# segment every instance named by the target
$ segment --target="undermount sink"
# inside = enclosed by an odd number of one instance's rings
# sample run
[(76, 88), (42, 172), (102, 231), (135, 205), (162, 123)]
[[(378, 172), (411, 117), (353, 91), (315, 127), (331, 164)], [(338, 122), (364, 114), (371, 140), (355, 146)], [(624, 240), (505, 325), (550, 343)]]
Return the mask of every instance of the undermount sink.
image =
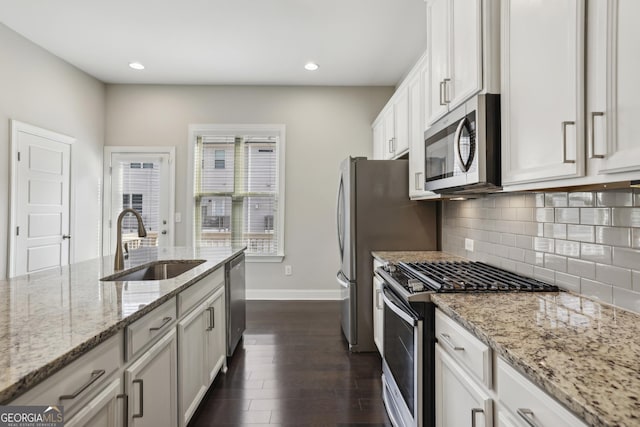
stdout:
[(169, 279), (176, 277), (192, 269), (205, 262), (205, 260), (161, 260), (149, 264), (118, 272), (100, 279), (102, 281), (149, 281)]

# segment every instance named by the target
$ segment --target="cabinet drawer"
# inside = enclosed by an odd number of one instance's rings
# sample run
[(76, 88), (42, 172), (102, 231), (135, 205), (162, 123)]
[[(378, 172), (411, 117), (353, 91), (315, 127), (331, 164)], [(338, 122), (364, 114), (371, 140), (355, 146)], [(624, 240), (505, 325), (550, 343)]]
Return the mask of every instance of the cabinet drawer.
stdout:
[(126, 328), (126, 350), (127, 360), (131, 360), (137, 353), (155, 340), (155, 338), (162, 336), (168, 329), (174, 325), (176, 318), (176, 299), (172, 298), (134, 322)]
[(83, 407), (82, 403), (87, 402), (88, 398), (93, 398), (110, 376), (119, 370), (122, 363), (123, 353), (123, 344), (122, 333), (118, 333), (65, 367), (10, 403), (12, 405), (63, 405), (65, 415), (67, 419)]
[(581, 427), (586, 425), (558, 402), (500, 358), (497, 358), (497, 382), (499, 398), (503, 406), (513, 413), (513, 418), (517, 419), (519, 425), (525, 426), (534, 425), (541, 427)]
[(462, 365), (464, 366), (484, 384), (491, 389), (492, 377), (492, 366), (491, 349), (464, 328), (441, 311), (436, 309), (436, 336), (440, 345)]
[(181, 317), (196, 307), (196, 305), (209, 295), (220, 286), (224, 285), (225, 277), (225, 267), (221, 267), (216, 270), (188, 288), (178, 294), (178, 317)]

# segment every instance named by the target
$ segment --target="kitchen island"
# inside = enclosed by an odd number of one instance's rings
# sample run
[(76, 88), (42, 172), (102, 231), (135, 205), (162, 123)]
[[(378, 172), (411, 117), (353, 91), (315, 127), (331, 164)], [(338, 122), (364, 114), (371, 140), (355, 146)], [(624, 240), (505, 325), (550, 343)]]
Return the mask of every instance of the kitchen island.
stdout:
[(114, 256), (108, 256), (7, 280), (0, 282), (0, 402), (5, 404), (11, 401), (119, 332), (134, 322), (218, 269), (243, 251), (246, 247), (200, 248), (173, 248), (144, 248), (132, 251), (125, 263), (125, 270), (159, 260), (205, 260), (202, 264), (174, 278), (154, 281), (100, 281), (101, 278), (113, 274)]
[[(524, 292), (502, 292), (498, 293), (468, 293), (432, 294), (431, 299), (439, 309), (491, 348), (496, 359), (504, 360), (530, 381), (581, 419), (590, 426), (640, 426), (640, 340), (640, 315), (569, 292), (528, 293)], [(373, 256), (383, 262), (451, 261), (465, 259), (440, 252), (374, 252)], [(497, 393), (492, 399), (500, 399), (500, 389)]]

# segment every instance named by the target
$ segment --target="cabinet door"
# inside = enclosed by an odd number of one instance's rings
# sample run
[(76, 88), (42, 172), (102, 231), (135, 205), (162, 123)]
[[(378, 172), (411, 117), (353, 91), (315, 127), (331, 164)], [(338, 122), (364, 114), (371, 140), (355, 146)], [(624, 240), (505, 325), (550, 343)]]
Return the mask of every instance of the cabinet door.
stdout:
[(226, 336), (225, 311), (225, 299), (224, 288), (221, 288), (208, 300), (206, 312), (208, 318), (205, 339), (207, 350), (207, 354), (205, 370), (207, 385), (211, 384), (220, 370), (226, 371), (226, 349), (225, 340)]
[(436, 344), (435, 358), (436, 388), (436, 427), (462, 427), (467, 426), (488, 427), (493, 426), (492, 401), (487, 391), (475, 382), (472, 377)]
[(396, 156), (408, 150), (409, 146), (409, 95), (408, 88), (405, 86), (398, 91), (394, 104), (394, 137), (392, 145), (393, 147), (393, 156)]
[(383, 120), (381, 120), (373, 125), (373, 160), (380, 160), (384, 158), (384, 149), (386, 148), (384, 138), (384, 124)]
[(155, 427), (165, 426), (170, 427), (175, 426), (178, 420), (177, 411), (177, 362), (176, 358), (177, 352), (176, 335), (175, 328), (168, 332), (154, 345), (140, 356), (125, 372), (125, 381), (129, 404), (128, 425), (138, 427), (142, 426)]
[(91, 400), (74, 416), (69, 420), (65, 422), (65, 427), (80, 427), (84, 426), (99, 427), (119, 427), (123, 426), (124, 416), (124, 410), (123, 399), (127, 399), (125, 395), (121, 394), (121, 378), (117, 378), (110, 383)]
[(206, 357), (206, 351), (205, 338), (209, 315), (206, 309), (206, 305), (203, 303), (178, 323), (178, 358), (179, 404), (178, 409), (180, 418), (179, 426), (186, 425), (197, 408), (201, 399), (207, 391), (206, 374), (204, 370)]
[(383, 342), (384, 336), (383, 332), (384, 312), (381, 292), (382, 294), (383, 282), (375, 276), (373, 278), (373, 318), (374, 340), (375, 343), (381, 356), (383, 355)]
[(532, 2), (504, 0), (502, 4), (502, 74), (501, 87), (503, 183), (508, 184), (543, 181), (584, 175), (585, 163), (583, 138), (584, 130), (583, 110), (584, 106), (584, 2), (580, 0), (543, 0)]
[(596, 170), (600, 173), (630, 172), (640, 170), (640, 150), (634, 124), (640, 114), (640, 82), (637, 77), (637, 71), (640, 67), (640, 56), (638, 52), (640, 4), (637, 0), (592, 0), (589, 4), (589, 57), (593, 48), (595, 58), (589, 60), (588, 76), (589, 102), (588, 106), (589, 150), (589, 156), (598, 160)]
[(385, 111), (383, 115), (384, 129), (384, 134), (383, 157), (385, 159), (390, 159), (394, 156), (395, 132), (395, 115), (393, 106), (393, 102), (390, 107)]
[(423, 87), (422, 83), (423, 75), (422, 69), (418, 72), (408, 83), (409, 103), (409, 193), (410, 197), (421, 196), (424, 186), (424, 170), (425, 166), (424, 155), (424, 133), (423, 116), (422, 112), (423, 108)]
[(449, 31), (449, 0), (428, 0), (426, 5), (427, 11), (427, 57), (428, 77), (425, 83), (426, 100), (425, 107), (425, 120), (428, 127), (448, 111), (447, 101), (448, 97), (447, 88), (449, 81), (448, 57), (449, 45), (448, 35)]
[(450, 11), (450, 24), (451, 28), (450, 35), (450, 73), (449, 92), (450, 100), (449, 109), (454, 108), (479, 91), (482, 85), (482, 25), (481, 0), (451, 0)]

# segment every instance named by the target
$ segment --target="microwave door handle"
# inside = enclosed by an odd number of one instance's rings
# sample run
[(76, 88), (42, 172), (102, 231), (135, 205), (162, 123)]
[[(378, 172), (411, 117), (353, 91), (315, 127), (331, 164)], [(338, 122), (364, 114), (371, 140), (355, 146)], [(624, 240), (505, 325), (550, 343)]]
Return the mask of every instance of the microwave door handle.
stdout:
[(417, 322), (415, 319), (400, 308), (387, 297), (383, 291), (382, 296), (384, 304), (403, 320), (412, 326), (416, 326)]
[(469, 168), (463, 161), (461, 157), (460, 150), (460, 141), (462, 130), (467, 120), (465, 116), (459, 123), (456, 130), (454, 138), (454, 149), (455, 159), (459, 167), (462, 172), (467, 172)]

